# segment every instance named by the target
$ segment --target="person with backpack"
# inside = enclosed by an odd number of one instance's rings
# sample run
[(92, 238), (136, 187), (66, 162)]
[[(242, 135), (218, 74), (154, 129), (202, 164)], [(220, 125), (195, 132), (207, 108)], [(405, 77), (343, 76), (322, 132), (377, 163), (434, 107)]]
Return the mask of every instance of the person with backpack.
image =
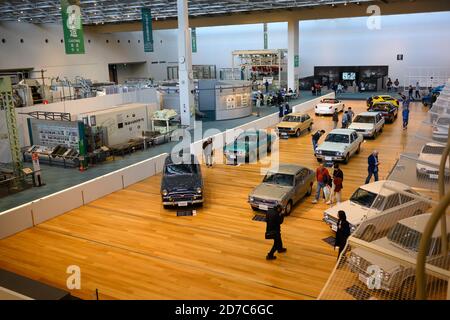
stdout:
[(283, 246), (281, 235), (281, 225), (284, 220), (283, 210), (280, 204), (275, 207), (270, 209), (269, 209), (266, 215), (266, 226), (265, 239), (273, 239), (274, 243), (271, 249), (267, 255), (266, 260), (276, 260), (275, 252), (282, 253), (288, 251)]
[(404, 107), (402, 111), (403, 123), (403, 130), (406, 130), (408, 125), (409, 119), (409, 107)]
[[(317, 189), (315, 199), (311, 202), (314, 204), (318, 203), (318, 201), (320, 197), (321, 192), (328, 184), (331, 179), (331, 178), (328, 171), (321, 162), (319, 166), (316, 170)], [(326, 202), (326, 199), (324, 199), (324, 202)]]
[(348, 111), (345, 111), (342, 117), (342, 128), (347, 128), (348, 126)]
[(325, 130), (320, 130), (316, 132), (312, 135), (312, 139), (313, 151), (315, 152), (317, 148), (320, 137), (324, 134), (325, 134)]

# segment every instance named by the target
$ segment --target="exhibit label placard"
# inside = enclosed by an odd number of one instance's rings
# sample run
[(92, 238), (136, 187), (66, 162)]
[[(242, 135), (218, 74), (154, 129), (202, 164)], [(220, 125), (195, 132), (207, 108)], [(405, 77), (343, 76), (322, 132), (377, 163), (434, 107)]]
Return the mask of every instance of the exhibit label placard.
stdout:
[(197, 52), (197, 43), (196, 32), (196, 28), (192, 28), (191, 31), (192, 47), (192, 52), (195, 53)]
[(141, 8), (142, 20), (143, 35), (144, 41), (144, 52), (153, 52), (154, 50), (153, 38), (152, 29), (152, 20), (151, 9), (147, 8)]
[(83, 31), (81, 15), (80, 0), (61, 0), (61, 11), (64, 35), (65, 49), (66, 54), (85, 54), (84, 41), (84, 35)]

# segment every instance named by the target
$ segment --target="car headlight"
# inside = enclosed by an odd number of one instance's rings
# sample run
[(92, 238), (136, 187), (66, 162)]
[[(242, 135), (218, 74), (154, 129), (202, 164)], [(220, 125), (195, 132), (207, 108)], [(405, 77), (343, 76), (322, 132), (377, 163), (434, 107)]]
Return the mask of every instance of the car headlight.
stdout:
[(249, 201), (252, 202), (254, 201), (254, 197), (250, 196), (249, 197)]
[(162, 189), (162, 194), (163, 196), (167, 196), (168, 194), (168, 192), (165, 188), (163, 191)]
[(336, 152), (336, 155), (339, 156), (343, 156), (344, 153), (342, 152)]
[(198, 194), (201, 194), (202, 192), (202, 188), (198, 187), (196, 190)]
[(352, 234), (356, 229), (356, 226), (350, 224), (350, 230)]
[(322, 154), (322, 150), (316, 150), (317, 155), (318, 154)]

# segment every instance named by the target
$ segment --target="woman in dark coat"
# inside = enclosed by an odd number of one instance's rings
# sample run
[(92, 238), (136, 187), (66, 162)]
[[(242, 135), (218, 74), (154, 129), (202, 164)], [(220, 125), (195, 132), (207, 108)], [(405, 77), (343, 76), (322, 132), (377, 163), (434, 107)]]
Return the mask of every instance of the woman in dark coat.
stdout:
[(339, 210), (338, 213), (338, 218), (336, 236), (334, 248), (339, 247), (338, 260), (340, 256), (346, 245), (348, 237), (350, 236), (350, 225), (346, 218), (346, 214), (343, 210)]
[(265, 258), (268, 260), (273, 260), (277, 257), (273, 255), (277, 250), (279, 254), (280, 253), (286, 252), (286, 248), (283, 247), (281, 236), (281, 227), (280, 227), (283, 222), (284, 218), (283, 211), (280, 205), (279, 205), (274, 208), (269, 210), (266, 215), (266, 239), (273, 239), (274, 243), (272, 248)]

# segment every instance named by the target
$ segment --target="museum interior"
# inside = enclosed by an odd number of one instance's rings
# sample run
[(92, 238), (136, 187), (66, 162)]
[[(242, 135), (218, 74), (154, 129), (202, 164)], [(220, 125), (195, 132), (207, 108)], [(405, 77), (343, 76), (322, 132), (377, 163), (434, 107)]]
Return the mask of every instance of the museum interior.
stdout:
[(163, 0), (141, 1), (84, 0), (0, 1), (0, 300), (450, 300), (450, 1), (424, 0), (253, 0), (249, 1)]

